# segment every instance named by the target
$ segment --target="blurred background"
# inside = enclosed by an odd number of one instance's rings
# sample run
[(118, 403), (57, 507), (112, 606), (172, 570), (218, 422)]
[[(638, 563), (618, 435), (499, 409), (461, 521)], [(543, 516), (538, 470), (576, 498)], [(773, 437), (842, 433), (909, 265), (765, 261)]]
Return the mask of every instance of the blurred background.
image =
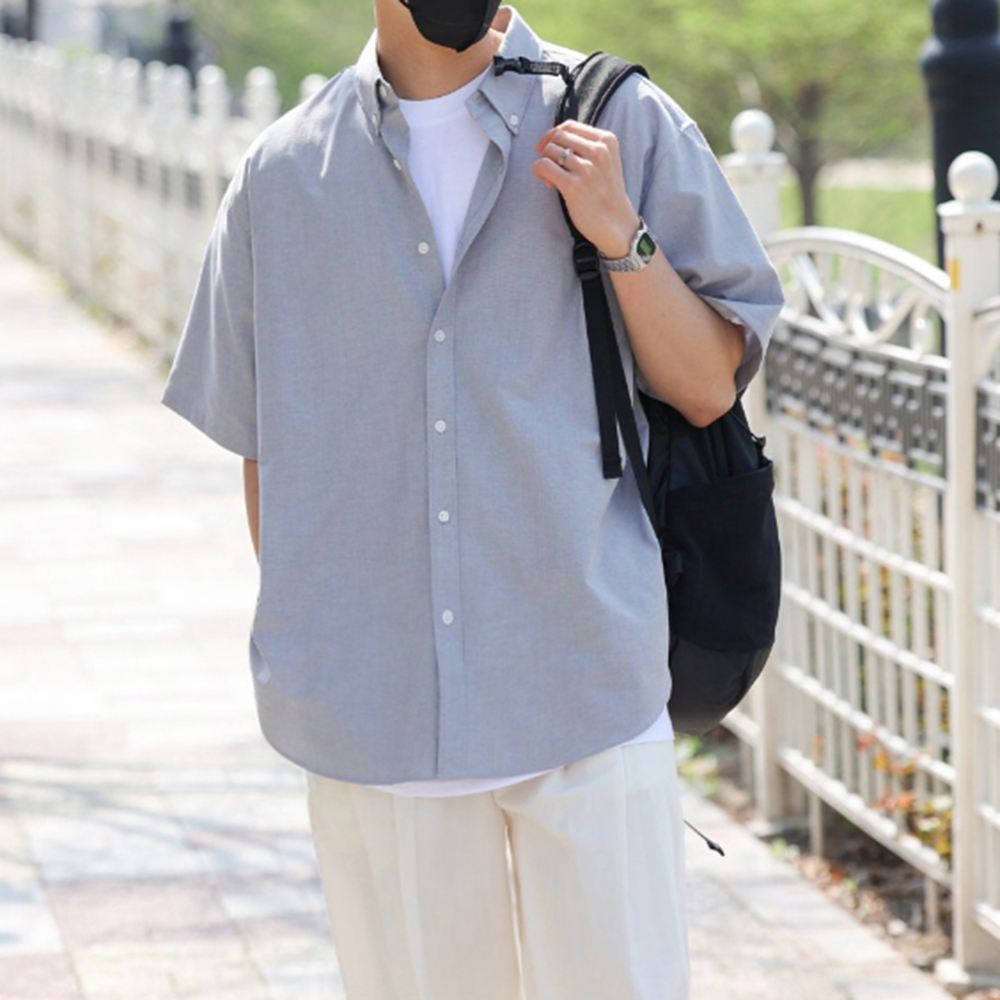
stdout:
[[(837, 0), (636, 0), (626, 8), (596, 0), (524, 0), (517, 6), (540, 34), (587, 52), (600, 47), (645, 65), (653, 78), (694, 117), (716, 150), (725, 151), (731, 119), (746, 107), (766, 107), (778, 126), (778, 147), (788, 154), (794, 175), (783, 187), (785, 222), (845, 226), (884, 236), (930, 258), (935, 246), (928, 232), (928, 171), (917, 168), (895, 172), (823, 171), (828, 164), (860, 158), (926, 160), (930, 142), (924, 86), (916, 55), (929, 33), (928, 6), (915, 0), (881, 0), (877, 3)], [(188, 0), (184, 3), (141, 0), (3, 0), (2, 17), (8, 34), (25, 34), (30, 17), (36, 37), (74, 58), (93, 52), (182, 63), (193, 69), (216, 62), (231, 80), (242, 80), (255, 65), (273, 69), (285, 108), (296, 101), (301, 80), (313, 73), (329, 76), (353, 62), (372, 29), (371, 5), (363, 0), (239, 0)]]
[[(727, 847), (731, 863), (688, 845), (696, 1000), (943, 1000), (945, 993), (1000, 1000), (1000, 219), (995, 161), (1000, 160), (1000, 5), (994, 0), (524, 0), (514, 5), (541, 37), (584, 51), (603, 49), (638, 62), (700, 124), (781, 275), (788, 302), (745, 406), (775, 461), (785, 586), (778, 640), (768, 668), (745, 702), (708, 737), (678, 739), (688, 814)], [(305, 818), (302, 774), (261, 739), (245, 652), (256, 579), (237, 462), (158, 405), (221, 198), (250, 142), (272, 122), (354, 62), (373, 29), (371, 0), (0, 0), (0, 1000), (328, 1000), (342, 995)]]

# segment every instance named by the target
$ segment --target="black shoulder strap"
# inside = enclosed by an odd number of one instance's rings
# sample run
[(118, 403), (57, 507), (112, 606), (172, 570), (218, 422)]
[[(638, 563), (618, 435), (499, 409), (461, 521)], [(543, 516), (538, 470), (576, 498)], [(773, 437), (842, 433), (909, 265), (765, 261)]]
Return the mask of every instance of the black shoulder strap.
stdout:
[[(620, 423), (629, 460), (633, 467), (643, 503), (654, 529), (659, 534), (651, 487), (608, 303), (602, 281), (598, 251), (575, 227), (561, 196), (561, 207), (574, 241), (573, 255), (575, 268), (581, 280), (601, 440), (603, 472), (604, 478), (619, 478), (622, 474), (617, 428)], [(570, 118), (589, 124), (596, 124), (607, 102), (627, 77), (636, 72), (649, 77), (642, 66), (599, 51), (590, 55), (573, 69), (556, 117), (556, 124)]]

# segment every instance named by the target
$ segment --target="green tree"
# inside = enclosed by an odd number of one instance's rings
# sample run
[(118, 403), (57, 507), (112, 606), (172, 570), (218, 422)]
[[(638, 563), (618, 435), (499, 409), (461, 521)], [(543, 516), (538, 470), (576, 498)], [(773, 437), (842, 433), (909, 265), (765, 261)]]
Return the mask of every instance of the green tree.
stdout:
[(285, 109), (297, 103), (299, 83), (312, 72), (330, 76), (354, 62), (375, 26), (371, 0), (255, 0), (187, 0), (194, 15), (199, 37), (209, 44), (217, 62), (225, 71), (234, 90), (240, 91), (246, 73), (256, 66), (267, 66), (275, 72)]
[[(609, 4), (606, 0), (516, 0), (515, 5), (542, 37), (585, 51), (603, 49), (644, 64), (653, 79), (695, 118), (717, 152), (727, 151), (729, 126), (735, 114), (749, 106), (763, 107), (777, 122), (779, 146), (787, 153), (799, 180), (804, 222), (817, 222), (816, 185), (823, 163), (844, 157), (923, 152), (929, 143), (924, 89), (917, 61), (920, 44), (930, 31), (929, 3), (918, 0), (624, 0)], [(220, 63), (238, 88), (242, 76), (255, 65), (268, 65), (276, 72), (286, 108), (297, 100), (298, 83), (309, 73), (331, 74), (354, 61), (373, 27), (372, 0), (239, 0), (190, 0), (201, 35), (213, 44)]]
[(800, 182), (803, 217), (807, 225), (816, 222), (816, 184), (822, 164), (842, 157), (921, 151), (927, 140), (927, 111), (918, 61), (919, 46), (930, 31), (929, 4), (911, 0), (637, 0), (612, 5), (594, 0), (578, 0), (570, 11), (553, 0), (522, 0), (521, 6), (546, 34), (589, 49), (599, 47), (643, 63), (653, 78), (696, 118), (717, 151), (725, 147), (731, 118), (746, 106), (760, 106), (776, 119), (779, 145), (787, 154)]

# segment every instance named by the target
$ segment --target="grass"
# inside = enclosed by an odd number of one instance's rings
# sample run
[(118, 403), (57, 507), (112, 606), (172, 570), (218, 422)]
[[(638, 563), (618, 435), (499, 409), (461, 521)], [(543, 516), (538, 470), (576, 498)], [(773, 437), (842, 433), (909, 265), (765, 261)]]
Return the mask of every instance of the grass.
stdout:
[[(867, 188), (828, 188), (820, 189), (819, 200), (820, 224), (864, 233), (884, 240), (918, 255), (933, 264), (937, 265), (935, 218), (933, 196), (927, 192), (908, 190), (883, 190)], [(781, 190), (783, 227), (794, 227), (802, 224), (797, 188), (786, 183)]]

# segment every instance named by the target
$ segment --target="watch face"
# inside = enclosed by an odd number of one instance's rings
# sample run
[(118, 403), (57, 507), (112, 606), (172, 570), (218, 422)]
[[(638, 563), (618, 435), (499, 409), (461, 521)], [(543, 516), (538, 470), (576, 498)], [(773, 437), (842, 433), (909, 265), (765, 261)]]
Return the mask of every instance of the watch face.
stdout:
[(637, 245), (637, 252), (646, 263), (654, 256), (656, 249), (656, 244), (654, 239), (648, 232), (644, 232)]

